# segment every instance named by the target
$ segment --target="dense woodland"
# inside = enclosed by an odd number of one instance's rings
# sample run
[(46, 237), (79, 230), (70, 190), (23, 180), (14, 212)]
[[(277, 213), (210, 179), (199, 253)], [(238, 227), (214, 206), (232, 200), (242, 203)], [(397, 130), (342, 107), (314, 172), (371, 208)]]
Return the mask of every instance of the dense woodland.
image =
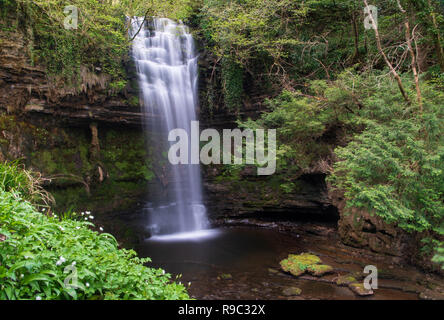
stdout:
[[(207, 62), (207, 68), (200, 73), (208, 79), (200, 97), (202, 110), (210, 115), (221, 110), (236, 116), (240, 127), (278, 129), (278, 174), (282, 193), (291, 193), (294, 189), (293, 180), (302, 174), (314, 170), (325, 173), (330, 188), (344, 194), (347, 210), (358, 208), (369, 212), (415, 236), (424, 255), (437, 264), (444, 264), (444, 4), (436, 0), (375, 0), (371, 1), (335, 0), (136, 0), (73, 0), (69, 3), (79, 8), (79, 27), (75, 32), (63, 28), (65, 0), (0, 0), (0, 29), (3, 34), (23, 33), (26, 38), (30, 64), (44, 66), (55, 87), (66, 86), (81, 91), (92, 81), (91, 73), (100, 74), (110, 95), (115, 95), (129, 87), (127, 67), (131, 60), (129, 51), (132, 39), (129, 35), (130, 16), (162, 16), (182, 21), (191, 28), (199, 47), (200, 56)], [(30, 198), (30, 189), (23, 186), (34, 183), (14, 165), (10, 169), (1, 167), (0, 236), (19, 242), (23, 249), (19, 261), (10, 259), (14, 243), (2, 240), (0, 275), (2, 289), (1, 298), (32, 297), (36, 284), (25, 274), (25, 284), (18, 290), (13, 284), (21, 275), (13, 270), (41, 270), (36, 276), (44, 278), (56, 277), (56, 270), (44, 270), (55, 252), (49, 250), (31, 265), (26, 259), (27, 251), (33, 251), (33, 243), (51, 228), (75, 231), (77, 222), (38, 215), (37, 209), (45, 208), (41, 199)], [(122, 265), (112, 265), (116, 270), (116, 281), (113, 288), (104, 288), (99, 275), (88, 290), (85, 286), (83, 298), (103, 295), (107, 298), (132, 298), (123, 292), (126, 285), (139, 290), (133, 297), (166, 298), (185, 298), (183, 285), (166, 284), (169, 279), (153, 270), (146, 276), (158, 279), (159, 292), (139, 285), (145, 280), (132, 278), (133, 283), (120, 283), (119, 272), (136, 273), (142, 262), (133, 257), (131, 252), (117, 251), (115, 243), (103, 236), (94, 235), (84, 224), (82, 236), (94, 247), (98, 240), (110, 248), (102, 255), (118, 255)], [(368, 4), (378, 7), (377, 28), (365, 29), (365, 19), (376, 25), (363, 10)], [(254, 118), (242, 117), (245, 106), (258, 101), (262, 107), (260, 115)], [(43, 289), (47, 298), (60, 296), (60, 285), (54, 283)], [(234, 177), (244, 165), (226, 167), (226, 173)], [(13, 219), (19, 225), (13, 232), (4, 227)], [(66, 245), (64, 240), (52, 235), (53, 246)], [(84, 270), (84, 278), (91, 272), (100, 275), (103, 270)], [(34, 229), (21, 230), (31, 224)], [(31, 202), (17, 202), (24, 198)]]

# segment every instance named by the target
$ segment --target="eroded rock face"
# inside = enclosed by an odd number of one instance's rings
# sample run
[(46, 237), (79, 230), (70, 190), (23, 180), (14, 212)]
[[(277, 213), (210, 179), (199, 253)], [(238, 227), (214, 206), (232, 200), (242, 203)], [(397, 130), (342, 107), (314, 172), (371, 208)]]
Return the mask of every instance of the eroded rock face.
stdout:
[(328, 186), (328, 193), (332, 203), (339, 211), (338, 232), (341, 240), (344, 244), (358, 248), (367, 248), (375, 252), (393, 256), (394, 262), (398, 262), (402, 261), (416, 265), (426, 270), (443, 273), (439, 266), (431, 261), (431, 256), (434, 253), (424, 254), (421, 249), (421, 235), (417, 234), (410, 234), (395, 225), (386, 223), (379, 217), (361, 208), (346, 208), (346, 200), (343, 193)]
[(75, 125), (88, 124), (92, 121), (111, 123), (119, 123), (127, 125), (141, 125), (144, 116), (138, 104), (133, 102), (137, 97), (137, 92), (129, 85), (120, 95), (112, 95), (106, 87), (107, 76), (103, 74), (87, 71), (84, 67), (81, 72), (82, 84), (77, 88), (70, 88), (63, 83), (49, 77), (42, 66), (31, 66), (27, 53), (28, 49), (26, 42), (21, 34), (16, 33), (7, 35), (0, 33), (0, 109), (10, 113), (19, 114), (25, 116), (51, 116), (51, 121), (57, 120), (59, 123)]
[(395, 226), (384, 223), (381, 218), (371, 214), (366, 210), (355, 208), (346, 208), (346, 201), (342, 192), (336, 191), (332, 191), (332, 188), (329, 188), (329, 196), (333, 204), (337, 207), (340, 214), (340, 218), (338, 222), (338, 231), (343, 243), (355, 247), (368, 248), (375, 252), (387, 254), (400, 257), (403, 256), (406, 246), (407, 237), (404, 232)]
[(294, 189), (289, 192), (284, 192), (280, 186), (284, 182), (277, 176), (263, 177), (256, 175), (256, 171), (246, 167), (236, 176), (225, 176), (220, 167), (212, 166), (203, 166), (204, 176), (204, 186), (207, 199), (208, 212), (217, 218), (270, 218), (275, 219), (280, 218), (290, 220), (306, 219), (335, 221), (337, 217), (336, 209), (332, 205), (325, 188), (324, 176), (315, 174), (303, 176), (293, 181)]

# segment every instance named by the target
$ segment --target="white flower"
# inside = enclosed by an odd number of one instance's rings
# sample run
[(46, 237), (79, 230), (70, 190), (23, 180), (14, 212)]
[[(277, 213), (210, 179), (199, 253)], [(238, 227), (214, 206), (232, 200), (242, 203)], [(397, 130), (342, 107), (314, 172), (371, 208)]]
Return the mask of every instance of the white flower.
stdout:
[(54, 214), (54, 217), (57, 218), (57, 216), (58, 215)]
[(88, 218), (93, 219), (94, 219), (94, 216), (91, 216)]
[(22, 274), (21, 273), (20, 278), (23, 278), (24, 276), (24, 274)]
[(39, 295), (38, 297), (37, 295), (36, 300), (41, 300), (42, 299)]
[(66, 260), (62, 255), (60, 258), (60, 261), (65, 262)]
[(191, 282), (188, 282), (188, 286), (191, 286)]
[(165, 275), (165, 270), (162, 270), (162, 274)]
[(82, 217), (84, 214), (84, 212), (81, 212)]
[(89, 211), (85, 211), (88, 216), (91, 212)]
[(76, 229), (79, 230), (80, 228), (80, 226), (77, 226)]
[(42, 212), (45, 212), (46, 209), (44, 208), (42, 208)]
[(101, 227), (99, 228), (101, 232), (102, 231), (105, 230)]
[(60, 226), (60, 230), (62, 231), (66, 231), (65, 230), (64, 228)]
[(88, 282), (85, 284), (87, 288), (88, 286), (89, 288), (90, 284)]
[(84, 219), (85, 221), (89, 219), (87, 218)]
[(75, 266), (76, 265), (76, 261), (74, 261), (73, 263), (72, 261), (72, 266)]

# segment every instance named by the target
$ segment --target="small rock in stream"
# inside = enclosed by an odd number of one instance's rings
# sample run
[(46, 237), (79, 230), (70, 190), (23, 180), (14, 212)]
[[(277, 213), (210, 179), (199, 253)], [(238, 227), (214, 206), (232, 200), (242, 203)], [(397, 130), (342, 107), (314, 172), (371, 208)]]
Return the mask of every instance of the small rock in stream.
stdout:
[(444, 294), (430, 290), (426, 289), (426, 290), (420, 293), (419, 295), (419, 299), (424, 300), (444, 300)]
[(346, 274), (348, 275), (343, 275), (339, 276), (336, 280), (336, 284), (339, 286), (347, 286), (351, 284), (352, 283), (356, 283), (357, 281), (357, 279), (351, 274)]
[(320, 277), (326, 274), (331, 273), (333, 272), (333, 268), (331, 266), (327, 265), (322, 265), (318, 264), (316, 265), (309, 265), (306, 270), (311, 274), (315, 276)]
[(353, 291), (356, 295), (361, 296), (369, 296), (374, 294), (373, 290), (370, 290), (366, 289), (362, 283), (352, 283), (347, 286), (351, 289), (349, 290)]
[(230, 274), (222, 274), (218, 276), (217, 279), (220, 280), (220, 279), (225, 280), (230, 280), (232, 279), (232, 275)]
[(287, 287), (289, 288), (285, 288), (282, 293), (285, 296), (297, 296), (301, 294), (302, 290), (300, 288), (294, 287)]

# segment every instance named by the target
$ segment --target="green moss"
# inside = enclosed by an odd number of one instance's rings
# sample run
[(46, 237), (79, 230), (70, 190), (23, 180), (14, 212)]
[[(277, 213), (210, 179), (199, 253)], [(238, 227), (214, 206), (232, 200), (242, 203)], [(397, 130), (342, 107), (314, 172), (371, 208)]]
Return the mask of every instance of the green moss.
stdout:
[(290, 254), (289, 257), (291, 259), (305, 265), (309, 265), (316, 264), (321, 262), (321, 260), (318, 256), (308, 253), (303, 253), (299, 255)]
[(299, 276), (303, 274), (307, 269), (311, 265), (316, 264), (322, 262), (317, 256), (307, 253), (303, 253), (299, 255), (290, 254), (287, 259), (282, 260), (280, 263), (282, 270), (290, 273), (295, 276)]
[(327, 265), (322, 265), (319, 264), (315, 265), (311, 265), (307, 267), (307, 271), (311, 274), (315, 276), (322, 276), (333, 271), (333, 269), (331, 266)]
[(280, 264), (283, 271), (288, 272), (297, 277), (307, 272), (313, 275), (317, 276), (321, 276), (334, 270), (331, 266), (321, 264), (321, 259), (315, 255), (307, 253), (303, 253), (298, 255), (290, 254), (287, 259), (281, 260)]
[(340, 286), (347, 286), (352, 283), (356, 282), (357, 280), (354, 276), (349, 274), (350, 275), (347, 275), (339, 276), (336, 281), (336, 284)]

